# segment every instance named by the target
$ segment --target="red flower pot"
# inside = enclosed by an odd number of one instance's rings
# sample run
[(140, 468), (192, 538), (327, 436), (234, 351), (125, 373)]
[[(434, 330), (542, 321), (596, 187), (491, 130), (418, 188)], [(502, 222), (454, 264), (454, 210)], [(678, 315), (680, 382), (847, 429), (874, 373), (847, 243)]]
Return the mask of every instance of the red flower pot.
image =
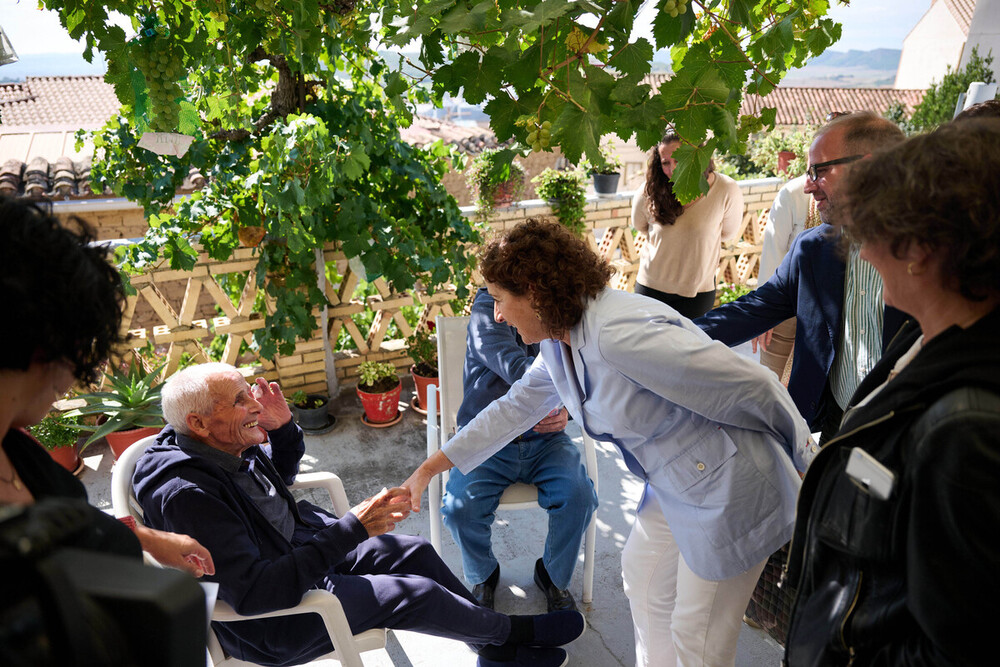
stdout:
[(382, 393), (369, 393), (357, 388), (357, 393), (363, 405), (367, 421), (372, 424), (386, 423), (392, 421), (397, 417), (399, 410), (399, 400), (402, 387), (400, 382), (393, 389)]
[[(439, 386), (439, 379), (437, 376), (431, 377), (427, 377), (417, 374), (416, 370), (416, 365), (411, 365), (410, 372), (413, 378), (417, 393), (417, 401), (420, 409), (426, 411), (427, 407), (427, 389), (428, 385), (432, 385)], [(438, 410), (440, 410), (440, 401), (438, 404)]]
[(107, 434), (106, 439), (112, 452), (116, 461), (127, 448), (139, 440), (148, 436), (158, 434), (162, 429), (162, 427), (143, 427), (129, 430), (117, 431)]
[(779, 151), (777, 155), (778, 163), (777, 168), (779, 172), (786, 172), (791, 161), (797, 157), (795, 153), (791, 151)]
[(64, 468), (72, 473), (77, 474), (81, 467), (81, 460), (77, 452), (76, 444), (68, 446), (60, 447), (48, 450), (51, 457)]

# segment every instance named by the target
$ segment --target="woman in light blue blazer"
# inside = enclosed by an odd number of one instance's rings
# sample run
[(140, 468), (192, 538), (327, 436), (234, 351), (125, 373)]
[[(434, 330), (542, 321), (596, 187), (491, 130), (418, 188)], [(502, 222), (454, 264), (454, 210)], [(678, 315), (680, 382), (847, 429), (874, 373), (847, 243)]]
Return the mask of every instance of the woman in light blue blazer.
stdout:
[(607, 288), (611, 270), (585, 243), (557, 224), (530, 220), (490, 241), (480, 255), (480, 270), (495, 301), (495, 319), (512, 324), (527, 343), (540, 343), (541, 353), (527, 373), (414, 472), (406, 482), (414, 511), (431, 477), (454, 466), (467, 473), (561, 404), (594, 439), (615, 443), (630, 470), (646, 482), (633, 528), (623, 551), (623, 580), (634, 618), (637, 665), (733, 665), (742, 615), (767, 557), (790, 539), (801, 472), (815, 451), (807, 427), (787, 393), (770, 371), (711, 339), (674, 310), (656, 300)]

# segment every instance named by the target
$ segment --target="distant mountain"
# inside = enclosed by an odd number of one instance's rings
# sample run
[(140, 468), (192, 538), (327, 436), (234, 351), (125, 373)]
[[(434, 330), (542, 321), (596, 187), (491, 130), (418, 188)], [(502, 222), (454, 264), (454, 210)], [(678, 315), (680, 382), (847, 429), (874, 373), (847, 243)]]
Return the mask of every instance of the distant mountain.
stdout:
[(832, 51), (827, 51), (810, 61), (807, 66), (846, 67), (860, 67), (875, 70), (891, 70), (895, 71), (898, 67), (902, 51), (898, 49), (875, 49), (868, 51), (850, 50), (846, 52)]
[(107, 71), (106, 63), (101, 54), (95, 54), (94, 63), (89, 63), (80, 55), (68, 53), (57, 53), (53, 54), (31, 54), (19, 55), (20, 60), (14, 63), (0, 66), (0, 82), (17, 82), (24, 81), (27, 76), (63, 76), (102, 75)]

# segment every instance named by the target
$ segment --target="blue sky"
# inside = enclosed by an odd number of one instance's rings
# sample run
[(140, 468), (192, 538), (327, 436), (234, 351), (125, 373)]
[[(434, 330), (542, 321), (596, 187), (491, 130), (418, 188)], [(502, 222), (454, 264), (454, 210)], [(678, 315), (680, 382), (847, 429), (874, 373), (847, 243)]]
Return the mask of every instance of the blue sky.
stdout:
[[(931, 0), (853, 0), (849, 6), (832, 6), (831, 16), (843, 24), (843, 38), (831, 48), (838, 51), (884, 48), (900, 49), (903, 39), (931, 4)], [(37, 0), (0, 0), (0, 22), (18, 54), (51, 53), (82, 53), (82, 47), (69, 37), (52, 12), (36, 10)]]

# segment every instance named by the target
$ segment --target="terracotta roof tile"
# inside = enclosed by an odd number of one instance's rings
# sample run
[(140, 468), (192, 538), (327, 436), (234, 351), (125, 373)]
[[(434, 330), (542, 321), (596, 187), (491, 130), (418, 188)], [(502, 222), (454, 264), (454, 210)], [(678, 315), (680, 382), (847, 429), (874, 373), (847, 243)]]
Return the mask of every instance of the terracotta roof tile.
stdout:
[(833, 88), (811, 87), (779, 87), (764, 98), (753, 95), (745, 96), (741, 113), (745, 113), (765, 107), (776, 107), (776, 125), (822, 125), (826, 115), (832, 111), (869, 111), (882, 114), (895, 102), (902, 103), (907, 114), (911, 114), (924, 95), (925, 90), (881, 88)]
[[(922, 99), (925, 91), (887, 88), (837, 88), (780, 86), (763, 99), (755, 95), (749, 95), (744, 98), (741, 114), (748, 113), (769, 106), (777, 109), (776, 125), (815, 125), (822, 124), (826, 115), (832, 111), (871, 111), (881, 114), (894, 102), (900, 101), (909, 115), (914, 108)], [(643, 82), (650, 85), (654, 94), (670, 74), (655, 74), (646, 76)]]
[(76, 128), (95, 129), (101, 126), (120, 106), (112, 87), (99, 76), (63, 76), (59, 77), (27, 77), (24, 83), (0, 84), (0, 124), (6, 127), (64, 125), (71, 124)]
[(970, 30), (972, 17), (976, 6), (976, 0), (943, 0), (946, 7), (955, 19), (964, 35), (968, 35)]

